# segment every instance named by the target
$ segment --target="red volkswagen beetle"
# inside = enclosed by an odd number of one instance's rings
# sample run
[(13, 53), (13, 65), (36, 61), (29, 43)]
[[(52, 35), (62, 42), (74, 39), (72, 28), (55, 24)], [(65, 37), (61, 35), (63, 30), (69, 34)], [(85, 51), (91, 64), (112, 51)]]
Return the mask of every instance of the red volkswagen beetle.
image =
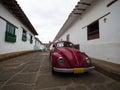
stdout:
[(52, 65), (52, 72), (56, 72), (69, 73), (83, 73), (88, 71), (96, 67), (92, 66), (90, 58), (84, 53), (80, 52), (79, 50), (75, 49), (73, 43), (66, 41), (59, 41), (55, 43), (53, 43), (53, 46), (51, 50), (50, 51), (50, 57)]

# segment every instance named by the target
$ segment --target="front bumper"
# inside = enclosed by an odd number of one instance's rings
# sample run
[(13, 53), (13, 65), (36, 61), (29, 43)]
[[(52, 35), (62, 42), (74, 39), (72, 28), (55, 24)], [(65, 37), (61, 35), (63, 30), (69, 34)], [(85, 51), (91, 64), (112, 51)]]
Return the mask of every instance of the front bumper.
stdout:
[(83, 73), (91, 70), (95, 68), (95, 66), (91, 66), (93, 67), (83, 68), (74, 68), (70, 69), (60, 68), (53, 67), (53, 70), (56, 72), (69, 73), (76, 73), (74, 74), (79, 73)]

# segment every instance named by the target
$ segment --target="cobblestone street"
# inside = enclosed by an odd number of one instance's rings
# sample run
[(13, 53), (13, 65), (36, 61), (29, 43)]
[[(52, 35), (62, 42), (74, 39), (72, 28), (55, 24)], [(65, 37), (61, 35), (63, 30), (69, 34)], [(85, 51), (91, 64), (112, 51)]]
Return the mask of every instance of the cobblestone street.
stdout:
[(120, 90), (120, 83), (94, 70), (88, 73), (82, 74), (72, 75), (74, 74), (61, 74), (53, 75), (51, 72), (51, 65), (49, 59), (49, 53), (43, 52), (34, 52), (36, 53), (32, 53), (14, 58), (0, 62), (0, 90)]

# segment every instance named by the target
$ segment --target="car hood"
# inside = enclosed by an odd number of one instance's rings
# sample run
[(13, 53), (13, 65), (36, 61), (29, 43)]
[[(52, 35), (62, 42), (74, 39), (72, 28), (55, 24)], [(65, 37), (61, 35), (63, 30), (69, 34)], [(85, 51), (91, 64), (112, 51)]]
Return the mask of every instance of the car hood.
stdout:
[(67, 63), (69, 63), (70, 67), (74, 68), (77, 67), (75, 68), (82, 67), (87, 67), (88, 66), (85, 61), (85, 58), (88, 57), (85, 53), (82, 53), (78, 50), (73, 48), (65, 47), (66, 48), (62, 47), (64, 48), (58, 48), (59, 51), (64, 58), (66, 61), (67, 59)]

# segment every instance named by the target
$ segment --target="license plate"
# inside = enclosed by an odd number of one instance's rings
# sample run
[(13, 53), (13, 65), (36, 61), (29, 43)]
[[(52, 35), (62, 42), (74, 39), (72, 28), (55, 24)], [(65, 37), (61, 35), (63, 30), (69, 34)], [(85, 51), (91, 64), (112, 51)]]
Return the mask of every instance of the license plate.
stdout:
[(84, 73), (85, 69), (84, 71), (84, 68), (74, 68), (74, 72), (75, 74), (78, 73)]

